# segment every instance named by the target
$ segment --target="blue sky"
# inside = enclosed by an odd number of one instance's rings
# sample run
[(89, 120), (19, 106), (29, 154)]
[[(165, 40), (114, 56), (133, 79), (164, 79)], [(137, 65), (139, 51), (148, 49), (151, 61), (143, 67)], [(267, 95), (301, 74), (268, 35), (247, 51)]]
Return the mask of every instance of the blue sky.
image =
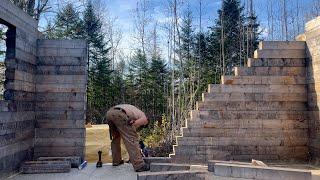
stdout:
[[(123, 54), (129, 55), (136, 47), (137, 43), (134, 38), (135, 34), (134, 13), (138, 0), (91, 0), (95, 3), (100, 1), (99, 8), (109, 17), (116, 18), (115, 25), (122, 33), (122, 39), (119, 48), (123, 50)], [(158, 31), (162, 52), (165, 51), (167, 39), (164, 31), (161, 27), (163, 23), (167, 21), (170, 17), (168, 14), (168, 0), (146, 0), (148, 3), (150, 17), (152, 17), (152, 23), (157, 21), (160, 27)], [(222, 0), (202, 0), (202, 25), (204, 32), (208, 26), (214, 26), (214, 21), (217, 17), (217, 10), (221, 8), (221, 4)], [(274, 6), (278, 6), (281, 1), (279, 0), (253, 0), (254, 9), (258, 16), (258, 20), (261, 25), (262, 36), (266, 39), (268, 39), (269, 32), (267, 20), (267, 12), (268, 2), (271, 1)], [(198, 30), (199, 24), (199, 0), (176, 0), (183, 3), (181, 6), (181, 12), (185, 11), (189, 6), (193, 16), (193, 24), (196, 31)], [(310, 11), (311, 6), (311, 2), (316, 0), (287, 0), (288, 4), (287, 6), (289, 13), (295, 14), (295, 8), (298, 3), (301, 7), (300, 13), (302, 17), (305, 12)], [(86, 0), (51, 0), (51, 5), (55, 5), (55, 2), (72, 2), (77, 6)], [(280, 10), (275, 7), (275, 13), (280, 14)], [(277, 25), (276, 31), (280, 33), (280, 25)], [(241, 4), (245, 4), (248, 0), (241, 0)], [(306, 22), (300, 22), (301, 26)], [(46, 24), (43, 21), (40, 25)], [(46, 19), (50, 18), (49, 14)], [(152, 25), (148, 28), (151, 30)]]
[[(134, 12), (138, 0), (105, 0), (105, 5), (111, 16), (117, 17), (116, 23), (120, 28), (123, 33), (123, 36), (120, 47), (122, 47), (126, 53), (130, 52), (134, 47), (136, 43), (133, 39), (134, 33)], [(207, 26), (212, 26), (217, 16), (217, 10), (221, 8), (221, 0), (202, 0), (202, 25), (205, 31)], [(167, 9), (168, 5), (168, 0), (150, 0), (149, 3), (150, 10), (149, 11), (152, 17), (153, 21), (163, 22), (168, 19)], [(261, 30), (264, 32), (262, 33), (265, 39), (268, 35), (267, 12), (268, 0), (253, 0), (254, 9), (258, 16), (258, 19), (261, 25)], [(195, 30), (199, 27), (199, 0), (184, 0), (182, 7), (183, 11), (189, 6), (193, 14), (194, 19), (193, 21)], [(301, 14), (310, 9), (312, 0), (287, 0), (288, 4), (287, 6), (290, 13), (295, 13), (295, 8), (298, 3), (302, 7)], [(273, 0), (274, 6), (276, 6), (279, 4), (280, 0)], [(160, 30), (160, 38), (164, 40), (163, 34)], [(246, 0), (241, 0), (242, 4), (246, 3)], [(165, 44), (162, 44), (162, 48), (164, 48)], [(182, 0), (176, 0), (179, 2)], [(277, 12), (278, 10), (274, 10)]]

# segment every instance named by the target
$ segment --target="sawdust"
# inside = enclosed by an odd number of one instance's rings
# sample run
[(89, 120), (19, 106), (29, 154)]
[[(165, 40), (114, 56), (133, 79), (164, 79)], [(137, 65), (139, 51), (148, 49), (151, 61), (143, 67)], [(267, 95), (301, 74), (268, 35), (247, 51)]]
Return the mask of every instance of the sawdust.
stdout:
[[(86, 152), (85, 159), (89, 162), (93, 163), (98, 161), (98, 151), (101, 150), (102, 152), (102, 162), (105, 163), (111, 163), (112, 161), (111, 152), (109, 152), (110, 150), (110, 146), (109, 129), (108, 125), (92, 125), (92, 127), (90, 127), (86, 128)], [(122, 143), (121, 148), (122, 146), (121, 152), (122, 150), (122, 157), (125, 161), (129, 159), (124, 145)]]

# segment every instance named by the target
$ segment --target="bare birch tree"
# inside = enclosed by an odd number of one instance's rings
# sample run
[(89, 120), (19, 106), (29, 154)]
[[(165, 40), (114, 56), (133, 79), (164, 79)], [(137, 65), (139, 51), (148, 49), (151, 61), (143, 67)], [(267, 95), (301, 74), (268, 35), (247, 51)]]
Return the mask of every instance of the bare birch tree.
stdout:
[(146, 43), (148, 42), (147, 37), (147, 30), (151, 20), (150, 15), (149, 13), (148, 15), (148, 3), (150, 3), (146, 0), (139, 0), (136, 5), (135, 14), (135, 21), (136, 33), (137, 37), (136, 38), (138, 41), (142, 50), (143, 54), (146, 55)]
[(42, 14), (47, 11), (47, 10), (51, 8), (48, 5), (48, 1), (50, 0), (11, 0), (12, 2), (26, 12), (31, 16), (32, 16), (37, 20), (39, 20), (41, 15)]

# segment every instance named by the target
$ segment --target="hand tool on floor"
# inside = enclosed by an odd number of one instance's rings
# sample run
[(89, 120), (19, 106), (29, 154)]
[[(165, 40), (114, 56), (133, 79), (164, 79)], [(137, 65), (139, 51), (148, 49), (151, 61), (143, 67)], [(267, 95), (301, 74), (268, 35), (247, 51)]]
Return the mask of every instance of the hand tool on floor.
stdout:
[(78, 169), (81, 170), (87, 166), (87, 161), (84, 161), (83, 163), (79, 165)]
[(98, 161), (96, 165), (97, 168), (101, 168), (102, 167), (102, 163), (101, 159), (102, 151), (98, 151), (99, 160)]

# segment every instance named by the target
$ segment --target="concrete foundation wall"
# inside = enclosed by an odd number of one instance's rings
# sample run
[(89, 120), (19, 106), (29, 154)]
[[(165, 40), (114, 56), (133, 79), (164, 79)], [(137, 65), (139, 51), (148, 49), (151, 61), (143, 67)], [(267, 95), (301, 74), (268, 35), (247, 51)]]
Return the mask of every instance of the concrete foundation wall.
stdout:
[(320, 17), (319, 17), (307, 23), (305, 29), (305, 33), (303, 38), (306, 40), (309, 59), (307, 64), (308, 90), (308, 105), (310, 118), (309, 123), (309, 137), (310, 135), (309, 143), (309, 147), (312, 159), (317, 162), (320, 162), (320, 114), (319, 110), (320, 102)]

